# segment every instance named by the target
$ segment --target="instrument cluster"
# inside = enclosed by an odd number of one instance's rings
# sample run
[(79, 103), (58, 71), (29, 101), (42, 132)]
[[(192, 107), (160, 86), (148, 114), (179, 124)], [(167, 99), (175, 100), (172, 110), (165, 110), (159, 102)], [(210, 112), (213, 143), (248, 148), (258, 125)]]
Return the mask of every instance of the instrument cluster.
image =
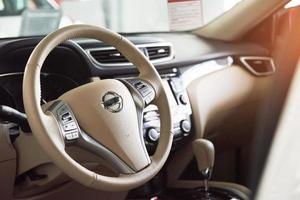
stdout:
[[(8, 74), (4, 74), (0, 75), (0, 105), (6, 105), (16, 109), (24, 113), (23, 97), (22, 93), (23, 73), (10, 73)], [(41, 76), (41, 94), (42, 92), (41, 104), (51, 101), (56, 99), (64, 93), (74, 88), (80, 86), (75, 81), (63, 75), (58, 74), (42, 73)]]

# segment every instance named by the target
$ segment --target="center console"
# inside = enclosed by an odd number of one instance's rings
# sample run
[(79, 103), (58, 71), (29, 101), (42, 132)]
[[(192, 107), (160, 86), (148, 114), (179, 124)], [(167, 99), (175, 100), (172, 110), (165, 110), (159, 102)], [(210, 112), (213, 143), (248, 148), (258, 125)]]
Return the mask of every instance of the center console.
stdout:
[[(198, 166), (199, 172), (203, 178), (203, 180), (199, 180), (192, 184), (185, 183), (182, 185), (178, 185), (166, 187), (168, 179), (167, 175), (169, 171), (167, 168), (163, 168), (153, 179), (146, 184), (140, 187), (130, 191), (127, 197), (128, 200), (152, 199), (171, 200), (177, 200), (181, 199), (190, 200), (244, 200), (248, 199), (247, 195), (237, 189), (231, 189), (233, 184), (229, 183), (229, 187), (224, 187), (214, 183), (211, 183), (210, 178), (214, 164), (214, 146), (210, 141), (202, 139), (192, 141), (195, 158), (199, 158)], [(192, 130), (192, 110), (186, 89), (182, 81), (180, 74), (176, 72), (177, 73), (167, 73), (161, 76), (170, 106), (173, 123), (173, 131), (174, 137), (172, 150), (175, 150), (181, 147), (186, 142), (191, 142)], [(159, 110), (154, 104), (150, 104), (144, 109), (143, 116), (143, 128), (144, 140), (150, 156), (155, 152), (160, 135), (160, 121)], [(204, 162), (203, 158), (207, 160)]]
[[(179, 73), (173, 73), (169, 74), (162, 75), (163, 85), (167, 95), (170, 104), (173, 121), (173, 130), (174, 138), (172, 150), (173, 150), (181, 146), (186, 140), (190, 136), (192, 127), (191, 116), (192, 112), (189, 100), (186, 89), (184, 86)], [(150, 154), (154, 153), (160, 134), (159, 132), (160, 128), (160, 123), (159, 112), (157, 108), (154, 104), (150, 104), (144, 109), (143, 122), (143, 128), (144, 137), (147, 149)]]

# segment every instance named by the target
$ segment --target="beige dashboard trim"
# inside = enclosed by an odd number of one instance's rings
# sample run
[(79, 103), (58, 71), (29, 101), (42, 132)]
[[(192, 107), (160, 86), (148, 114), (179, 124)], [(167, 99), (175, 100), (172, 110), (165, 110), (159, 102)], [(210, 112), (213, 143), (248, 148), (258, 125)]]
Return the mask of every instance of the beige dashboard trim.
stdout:
[(281, 6), (288, 2), (290, 0), (274, 0), (270, 1), (254, 0), (244, 0), (237, 5), (233, 8), (205, 26), (194, 31), (197, 34), (208, 38), (212, 38), (227, 41), (233, 41), (238, 39), (245, 33), (250, 30), (271, 14), (271, 13), (275, 11)]
[[(264, 98), (268, 91), (270, 86), (273, 82), (273, 76), (257, 77), (247, 71), (244, 67), (232, 65), (221, 69), (196, 78), (187, 84), (187, 88), (190, 101), (192, 107), (194, 128), (194, 139), (208, 137), (211, 130), (224, 123), (224, 119), (228, 118), (230, 115), (243, 106), (261, 99)], [(180, 177), (194, 156), (191, 143), (187, 143), (186, 145), (174, 153), (168, 164), (168, 186), (176, 185), (180, 178)]]
[(209, 128), (221, 122), (231, 110), (247, 101), (255, 100), (255, 98), (260, 98), (268, 87), (271, 79), (270, 77), (256, 77), (239, 66), (232, 66), (198, 78), (191, 82), (187, 87), (188, 93), (192, 107), (193, 115), (195, 126), (195, 138), (203, 138), (205, 133), (207, 133)]

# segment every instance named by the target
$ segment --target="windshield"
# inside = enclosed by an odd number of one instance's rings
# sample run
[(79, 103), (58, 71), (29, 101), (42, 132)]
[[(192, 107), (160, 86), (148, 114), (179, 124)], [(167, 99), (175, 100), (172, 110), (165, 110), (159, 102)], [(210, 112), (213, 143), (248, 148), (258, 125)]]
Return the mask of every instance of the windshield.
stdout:
[(149, 32), (184, 31), (191, 30), (203, 26), (230, 9), (242, 0), (0, 0), (0, 38), (24, 36), (45, 35), (61, 27), (69, 25), (82, 23), (100, 26), (104, 26), (117, 32), (126, 33)]

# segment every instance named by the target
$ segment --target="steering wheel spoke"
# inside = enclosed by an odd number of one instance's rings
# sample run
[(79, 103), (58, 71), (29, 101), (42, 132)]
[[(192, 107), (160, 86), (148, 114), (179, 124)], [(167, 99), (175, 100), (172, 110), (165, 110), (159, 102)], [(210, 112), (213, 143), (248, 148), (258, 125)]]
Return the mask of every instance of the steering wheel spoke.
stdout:
[(144, 151), (148, 154), (145, 143), (144, 139), (143, 124), (143, 119), (144, 109), (147, 105), (151, 104), (154, 100), (156, 95), (153, 86), (148, 82), (140, 78), (126, 78), (122, 79), (119, 79), (128, 89), (130, 92), (135, 103), (138, 121), (139, 129), (139, 133), (141, 142), (143, 145)]
[(150, 104), (155, 98), (155, 91), (151, 84), (148, 82), (142, 79), (138, 78), (126, 78), (122, 79), (118, 79), (125, 84), (131, 93), (134, 99), (137, 104), (143, 104), (139, 107), (145, 108), (144, 107)]
[(59, 129), (64, 139), (66, 145), (75, 143), (78, 139), (82, 138), (81, 134), (81, 130), (77, 121), (71, 109), (67, 103), (63, 101), (59, 100), (57, 100), (49, 107), (47, 111), (52, 113), (58, 123)]
[(81, 129), (78, 123), (76, 118), (67, 102), (60, 100), (58, 100), (49, 107), (47, 111), (52, 113), (54, 117), (58, 123), (58, 128), (64, 140), (65, 146), (76, 146), (81, 148), (91, 153), (100, 157), (106, 161), (108, 165), (109, 165), (117, 172), (123, 174), (131, 174), (136, 172), (132, 169), (123, 161), (116, 155), (97, 141), (90, 136)]

